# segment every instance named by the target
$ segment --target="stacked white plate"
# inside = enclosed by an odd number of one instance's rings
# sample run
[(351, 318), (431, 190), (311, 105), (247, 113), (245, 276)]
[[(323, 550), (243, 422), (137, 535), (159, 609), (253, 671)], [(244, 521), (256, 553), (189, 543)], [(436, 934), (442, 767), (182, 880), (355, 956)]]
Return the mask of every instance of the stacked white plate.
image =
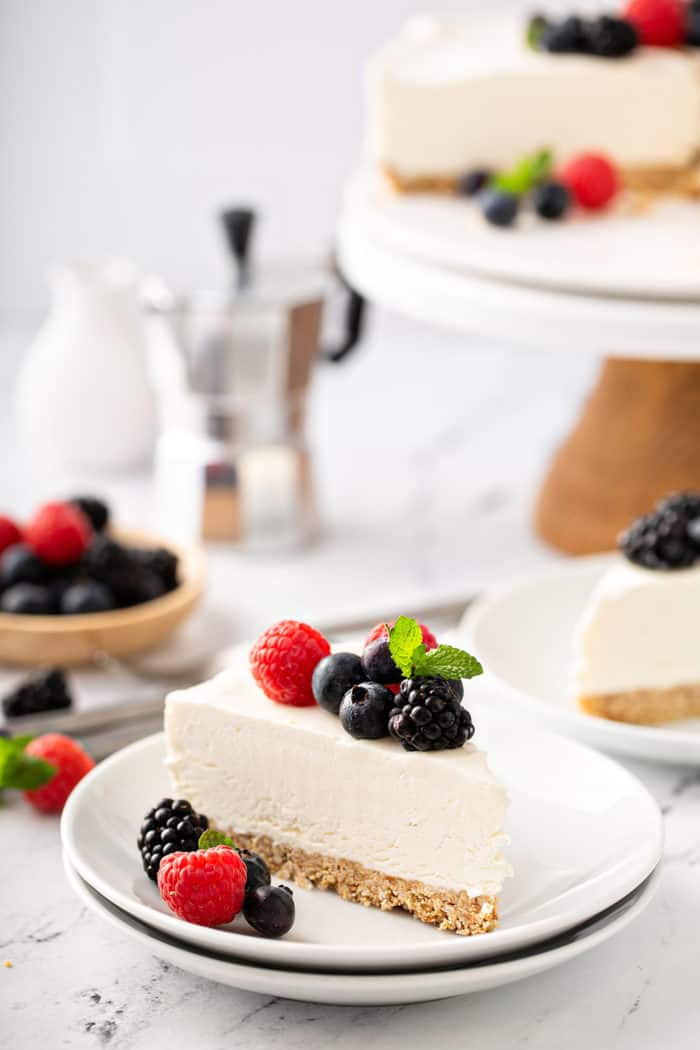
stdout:
[(170, 913), (141, 867), (136, 838), (145, 811), (169, 792), (162, 734), (135, 743), (102, 763), (74, 790), (61, 819), (64, 859), (70, 883), (88, 907), (151, 953), (195, 974), (241, 989), (322, 1003), (389, 1004), (444, 998), (490, 988), (545, 971), (603, 943), (636, 918), (653, 897), (662, 846), (661, 817), (656, 803), (637, 779), (609, 759), (570, 739), (489, 720), (481, 716), (477, 742), (488, 750), (491, 767), (510, 792), (508, 855), (516, 872), (501, 894), (501, 923), (495, 932), (467, 939), (429, 927), (401, 913), (384, 913), (345, 902), (329, 892), (295, 890), (297, 923), (281, 941), (258, 937), (240, 917), (228, 927), (210, 929), (186, 923)]

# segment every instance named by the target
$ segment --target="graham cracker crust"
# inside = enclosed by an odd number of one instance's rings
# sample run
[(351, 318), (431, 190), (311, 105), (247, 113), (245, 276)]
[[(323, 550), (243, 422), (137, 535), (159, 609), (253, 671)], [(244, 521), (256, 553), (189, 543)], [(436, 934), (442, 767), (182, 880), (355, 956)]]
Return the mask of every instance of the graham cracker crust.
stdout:
[[(683, 167), (658, 166), (623, 170), (621, 175), (624, 186), (632, 195), (641, 197), (641, 204), (661, 195), (670, 195), (693, 199), (700, 199), (700, 160)], [(386, 178), (393, 189), (400, 193), (427, 193), (451, 195), (456, 193), (460, 177), (458, 174), (429, 174), (417, 176), (406, 176), (391, 167), (384, 166), (383, 171)]]
[(420, 882), (389, 876), (354, 862), (275, 843), (267, 836), (239, 834), (233, 828), (226, 830), (236, 845), (253, 850), (262, 856), (270, 869), (278, 878), (293, 881), (302, 888), (330, 889), (346, 900), (387, 911), (400, 908), (421, 921), (464, 936), (486, 933), (494, 929), (498, 922), (497, 897), (486, 895), (471, 897), (464, 891), (443, 890)]
[(579, 700), (579, 707), (587, 714), (622, 722), (645, 725), (653, 725), (676, 720), (700, 716), (700, 683), (657, 690), (639, 690), (621, 693), (581, 696)]

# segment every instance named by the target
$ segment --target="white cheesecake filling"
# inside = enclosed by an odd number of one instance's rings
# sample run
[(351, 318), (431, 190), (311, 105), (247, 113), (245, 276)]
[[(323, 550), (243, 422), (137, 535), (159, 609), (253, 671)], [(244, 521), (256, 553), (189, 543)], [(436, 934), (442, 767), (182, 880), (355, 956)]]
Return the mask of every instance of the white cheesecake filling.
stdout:
[(273, 703), (260, 691), (247, 668), (247, 648), (233, 667), (202, 685), (168, 695), (165, 714), (167, 760), (176, 793), (207, 814), (215, 827), (234, 827), (241, 834), (267, 835), (275, 842), (355, 862), (383, 873), (447, 889), (466, 890), (473, 896), (498, 893), (510, 867), (502, 855), (507, 797), (488, 767), (485, 754), (472, 745), (456, 750), (428, 754), (406, 753), (395, 741), (355, 741), (342, 728), (337, 718), (318, 707), (291, 708)]
[(531, 51), (525, 44), (525, 14), (442, 21), (427, 17), (414, 20), (372, 60), (369, 69), (369, 148), (373, 160), (405, 177), (458, 174), (475, 166), (510, 167), (525, 154), (543, 148), (553, 149), (559, 164), (582, 150), (602, 151), (624, 168), (683, 166), (690, 162), (700, 146), (700, 57), (692, 51), (642, 47), (625, 58), (614, 60), (575, 55), (555, 55)]
[(663, 689), (700, 682), (700, 646), (698, 642), (698, 624), (700, 617), (700, 567), (667, 572), (646, 570), (621, 558), (604, 575), (592, 593), (578, 627), (575, 640), (575, 676), (578, 695), (595, 695), (647, 689)]

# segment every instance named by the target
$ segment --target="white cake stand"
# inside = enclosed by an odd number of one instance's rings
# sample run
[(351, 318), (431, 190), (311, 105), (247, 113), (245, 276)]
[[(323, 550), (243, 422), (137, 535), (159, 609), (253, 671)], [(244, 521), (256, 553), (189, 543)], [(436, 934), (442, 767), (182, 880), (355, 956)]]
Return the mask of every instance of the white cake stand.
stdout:
[(367, 297), (407, 315), (457, 331), (495, 337), (513, 345), (606, 355), (601, 375), (578, 422), (556, 456), (539, 496), (536, 528), (549, 543), (576, 554), (610, 548), (618, 531), (667, 491), (700, 487), (700, 208), (693, 202), (659, 199), (646, 211), (619, 208), (608, 216), (575, 217), (553, 225), (526, 215), (516, 229), (500, 230), (486, 225), (473, 203), (453, 198), (396, 195), (377, 177), (362, 173), (348, 187), (341, 216), (339, 239), (340, 264), (349, 281)]

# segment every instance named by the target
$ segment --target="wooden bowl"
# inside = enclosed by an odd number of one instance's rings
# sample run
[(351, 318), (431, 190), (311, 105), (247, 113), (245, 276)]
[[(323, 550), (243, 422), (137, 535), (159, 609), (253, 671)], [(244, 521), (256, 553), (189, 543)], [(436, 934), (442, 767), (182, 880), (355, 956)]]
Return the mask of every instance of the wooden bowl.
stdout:
[(185, 547), (144, 533), (119, 530), (116, 534), (118, 539), (128, 545), (147, 547), (166, 546), (179, 557), (179, 585), (172, 591), (158, 598), (132, 607), (91, 614), (42, 616), (0, 613), (0, 662), (22, 666), (49, 665), (67, 667), (94, 662), (102, 653), (115, 658), (123, 658), (153, 648), (166, 639), (191, 614), (203, 592), (205, 577), (205, 553), (196, 546)]

